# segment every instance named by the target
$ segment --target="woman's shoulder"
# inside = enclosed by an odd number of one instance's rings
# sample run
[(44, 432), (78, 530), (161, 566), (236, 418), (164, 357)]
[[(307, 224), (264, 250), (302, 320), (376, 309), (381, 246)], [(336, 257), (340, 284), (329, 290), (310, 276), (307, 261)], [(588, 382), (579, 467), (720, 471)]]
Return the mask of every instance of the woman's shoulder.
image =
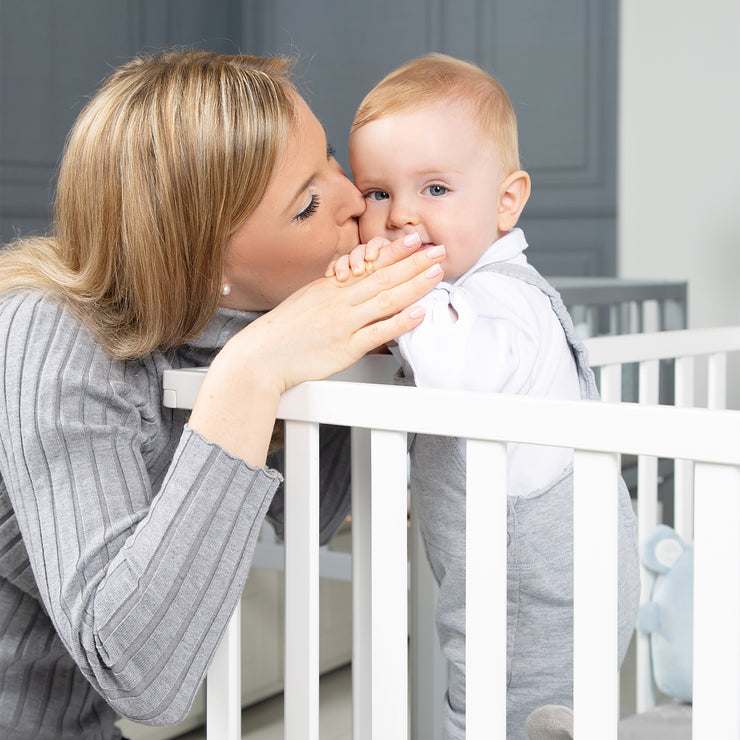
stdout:
[(40, 355), (50, 361), (63, 345), (67, 353), (76, 349), (81, 350), (94, 351), (97, 345), (94, 339), (81, 320), (51, 296), (40, 291), (28, 290), (12, 290), (0, 296), (0, 352), (17, 357)]
[(103, 348), (81, 318), (53, 296), (32, 290), (14, 290), (0, 296), (0, 360), (4, 354), (6, 368), (9, 360), (26, 373), (37, 371), (48, 376), (55, 371), (66, 370), (71, 377), (84, 372), (91, 378), (106, 379), (109, 384), (125, 376), (148, 374), (149, 370), (156, 374), (162, 370), (152, 367), (151, 357), (134, 361), (122, 360), (111, 357)]
[(158, 354), (135, 360), (122, 360), (111, 357), (100, 345), (80, 318), (52, 297), (31, 291), (16, 291), (0, 296), (0, 384), (7, 392), (45, 394), (78, 400), (78, 404), (103, 404), (112, 418), (118, 412), (123, 419), (132, 411), (143, 420), (159, 416), (155, 410), (161, 407), (161, 377), (167, 365), (165, 358)]

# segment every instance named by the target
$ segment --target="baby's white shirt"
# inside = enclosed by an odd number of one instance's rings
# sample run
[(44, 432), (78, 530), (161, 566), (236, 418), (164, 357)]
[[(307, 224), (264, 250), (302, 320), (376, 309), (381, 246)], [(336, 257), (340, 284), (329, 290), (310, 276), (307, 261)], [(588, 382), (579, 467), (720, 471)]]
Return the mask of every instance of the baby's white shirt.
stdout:
[[(528, 246), (521, 229), (516, 228), (491, 245), (471, 269), (452, 283), (442, 282), (419, 302), (427, 309), (424, 321), (414, 330), (398, 338), (398, 347), (393, 349), (408, 376), (412, 372), (416, 387), (479, 391), (567, 399), (581, 398), (576, 365), (561, 325), (546, 295), (538, 288), (513, 277), (490, 271), (478, 272), (482, 266), (498, 262), (527, 265), (524, 249)], [(512, 496), (532, 496), (555, 481), (572, 461), (572, 450), (510, 443), (508, 449), (508, 493)], [(465, 440), (457, 440), (460, 450), (465, 453)]]

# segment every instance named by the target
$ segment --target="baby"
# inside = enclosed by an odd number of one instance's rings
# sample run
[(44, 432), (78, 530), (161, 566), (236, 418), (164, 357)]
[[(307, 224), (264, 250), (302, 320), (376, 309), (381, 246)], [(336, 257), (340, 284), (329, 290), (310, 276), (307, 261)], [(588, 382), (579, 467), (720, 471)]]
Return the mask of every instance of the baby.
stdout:
[[(530, 194), (530, 176), (520, 168), (516, 117), (506, 92), (492, 76), (472, 64), (435, 53), (404, 64), (381, 81), (362, 101), (351, 128), (349, 152), (355, 183), (367, 202), (360, 220), (360, 237), (367, 243), (332, 265), (340, 280), (373, 264), (384, 240), (417, 233), (426, 249), (445, 249), (445, 280), (421, 301), (427, 314), (421, 326), (399, 338), (392, 350), (401, 362), (400, 382), (426, 388), (445, 388), (569, 399), (598, 398), (582, 344), (556, 291), (527, 263), (525, 236), (516, 225)], [(572, 529), (572, 450), (510, 443), (508, 455), (507, 739), (526, 740), (526, 716), (542, 705), (572, 705)], [(444, 738), (461, 740), (465, 735), (465, 441), (417, 434), (410, 440), (412, 505), (417, 513), (427, 555), (441, 590), (436, 613), (439, 638), (449, 665), (449, 688), (446, 696)], [(620, 615), (619, 660), (623, 659), (634, 624), (639, 584), (635, 525), (628, 492), (620, 487)]]

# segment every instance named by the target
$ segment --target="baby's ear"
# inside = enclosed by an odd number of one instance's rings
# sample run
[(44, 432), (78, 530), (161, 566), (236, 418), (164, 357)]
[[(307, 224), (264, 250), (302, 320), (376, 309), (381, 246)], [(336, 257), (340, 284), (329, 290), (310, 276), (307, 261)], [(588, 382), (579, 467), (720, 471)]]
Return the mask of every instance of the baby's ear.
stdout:
[(499, 192), (498, 215), (498, 228), (500, 232), (506, 232), (515, 227), (530, 194), (531, 182), (528, 173), (521, 170), (517, 170), (506, 177), (502, 184)]

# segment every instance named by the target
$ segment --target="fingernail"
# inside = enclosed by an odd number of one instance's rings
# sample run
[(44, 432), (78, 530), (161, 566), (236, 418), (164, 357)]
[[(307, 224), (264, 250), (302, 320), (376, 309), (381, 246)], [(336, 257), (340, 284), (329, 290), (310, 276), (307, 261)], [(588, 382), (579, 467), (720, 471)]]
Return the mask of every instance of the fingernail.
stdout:
[(446, 251), (444, 245), (436, 245), (426, 249), (426, 254), (428, 258), (433, 259), (445, 255)]
[(413, 319), (419, 318), (425, 315), (425, 310), (422, 306), (417, 306), (409, 312), (409, 317)]
[(404, 245), (409, 246), (409, 247), (419, 243), (421, 239), (418, 233), (413, 233), (406, 236), (403, 241)]
[(425, 277), (430, 278), (438, 277), (437, 276), (442, 273), (442, 267), (438, 264), (436, 264), (431, 267), (425, 272)]

